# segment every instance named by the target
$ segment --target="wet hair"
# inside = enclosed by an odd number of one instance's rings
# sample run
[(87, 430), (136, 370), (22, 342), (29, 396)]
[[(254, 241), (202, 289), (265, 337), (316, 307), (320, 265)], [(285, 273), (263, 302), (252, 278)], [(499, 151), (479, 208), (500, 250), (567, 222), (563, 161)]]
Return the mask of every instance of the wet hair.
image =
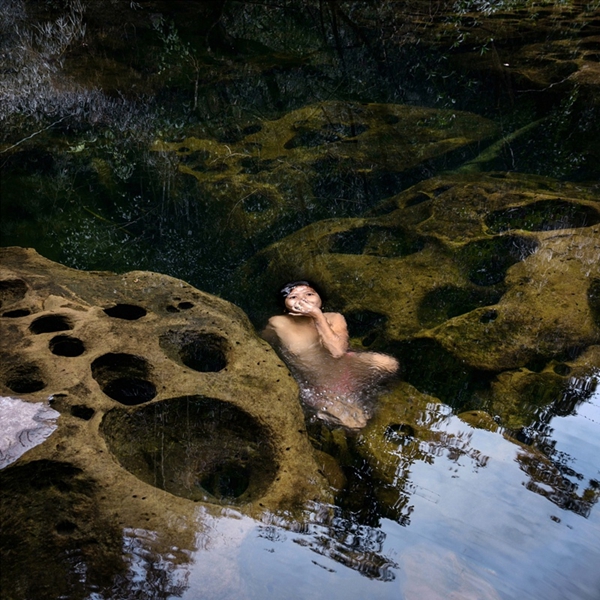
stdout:
[(313, 289), (319, 295), (324, 305), (325, 299), (324, 295), (321, 290), (318, 286), (308, 281), (304, 280), (299, 280), (288, 283), (280, 289), (278, 296), (280, 307), (287, 313), (287, 309), (285, 305), (285, 301), (294, 288), (301, 286), (307, 286)]
[(312, 285), (308, 281), (300, 280), (301, 281), (296, 281), (288, 283), (280, 290), (280, 294), (284, 301), (295, 287), (306, 286), (310, 287), (314, 289)]

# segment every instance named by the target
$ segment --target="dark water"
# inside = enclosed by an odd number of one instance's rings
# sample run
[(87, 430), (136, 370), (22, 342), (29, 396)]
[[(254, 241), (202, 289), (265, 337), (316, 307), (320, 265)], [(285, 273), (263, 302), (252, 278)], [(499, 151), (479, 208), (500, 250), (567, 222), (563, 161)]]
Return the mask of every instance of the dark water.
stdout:
[[(302, 517), (266, 514), (260, 522), (235, 511), (198, 508), (194, 543), (164, 550), (155, 543), (160, 531), (124, 530), (121, 540), (127, 575), (111, 578), (123, 565), (102, 564), (104, 586), (87, 586), (82, 549), (73, 549), (69, 598), (526, 598), (594, 600), (600, 597), (599, 437), (600, 399), (596, 388), (600, 364), (579, 358), (600, 342), (598, 242), (600, 159), (600, 8), (597, 2), (548, 3), (422, 2), (302, 2), (268, 5), (240, 2), (71, 2), (3, 0), (0, 21), (0, 152), (2, 245), (31, 247), (52, 260), (84, 270), (149, 270), (169, 274), (239, 304), (259, 326), (273, 306), (275, 274), (258, 293), (246, 274), (274, 268), (269, 245), (324, 218), (386, 218), (392, 197), (436, 177), (516, 173), (535, 194), (572, 183), (587, 200), (582, 204), (555, 197), (492, 212), (485, 217), (486, 234), (502, 236), (462, 245), (460, 211), (467, 200), (450, 198), (449, 183), (422, 189), (403, 205), (402, 224), (392, 232), (384, 222), (334, 232), (327, 243), (331, 255), (403, 258), (431, 249), (436, 243), (414, 231), (432, 198), (447, 195), (448, 214), (438, 210), (429, 231), (443, 227), (453, 258), (471, 287), (458, 288), (444, 277), (445, 262), (428, 275), (439, 282), (418, 307), (420, 327), (428, 330), (475, 311), (478, 324), (494, 324), (508, 269), (539, 250), (532, 232), (588, 231), (589, 282), (585, 290), (595, 337), (532, 353), (508, 367), (472, 368), (426, 335), (391, 336), (385, 315), (374, 306), (348, 302), (340, 291), (333, 299), (347, 314), (353, 338), (365, 346), (392, 353), (402, 361), (404, 380), (443, 403), (426, 404), (415, 423), (393, 423), (384, 429), (385, 444), (366, 435), (347, 438), (313, 428), (313, 445), (334, 458), (346, 477), (333, 506), (306, 505)], [(489, 396), (491, 381), (520, 369), (533, 375), (512, 408)], [(484, 426), (472, 426), (456, 414), (481, 410), (490, 414)]]

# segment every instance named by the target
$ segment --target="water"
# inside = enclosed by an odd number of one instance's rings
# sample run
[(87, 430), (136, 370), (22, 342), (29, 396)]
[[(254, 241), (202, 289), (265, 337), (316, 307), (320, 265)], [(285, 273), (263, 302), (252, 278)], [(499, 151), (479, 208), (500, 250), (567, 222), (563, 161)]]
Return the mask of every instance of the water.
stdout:
[[(51, 438), (2, 471), (3, 593), (8, 598), (437, 598), (597, 600), (600, 595), (599, 447), (600, 234), (598, 58), (600, 19), (599, 3), (458, 2), (449, 6), (426, 2), (304, 2), (266, 6), (242, 2), (56, 3), (3, 0), (0, 10), (0, 150), (2, 246), (32, 247), (50, 259), (78, 269), (149, 270), (171, 275), (239, 304), (259, 330), (278, 309), (274, 297), (279, 284), (295, 279), (313, 278), (325, 290), (327, 307), (346, 314), (354, 347), (393, 354), (401, 362), (401, 381), (391, 386), (369, 428), (352, 435), (311, 422), (307, 430), (332, 490), (331, 504), (307, 500), (303, 506), (249, 515), (241, 501), (253, 475), (202, 463), (206, 454), (218, 458), (219, 436), (189, 448), (198, 470), (186, 463), (182, 477), (206, 470), (203, 484), (157, 485), (173, 493), (167, 506), (160, 495), (137, 498), (136, 478), (151, 483), (157, 463), (178, 473), (179, 455), (154, 452), (164, 436), (177, 437), (179, 421), (160, 426), (171, 412), (144, 408), (160, 391), (160, 382), (150, 382), (151, 362), (128, 354), (108, 353), (88, 365), (106, 397), (120, 404), (103, 423), (103, 436), (113, 423), (121, 438), (107, 447), (132, 474), (131, 488), (117, 486), (106, 473), (86, 473), (64, 461)], [(172, 332), (159, 338), (164, 355), (211, 376), (225, 367), (227, 340), (209, 333), (189, 338)], [(35, 365), (26, 373), (1, 370), (3, 394), (46, 400)], [(2, 322), (8, 332), (30, 313), (17, 282), (1, 280)], [(52, 339), (52, 355), (87, 361), (83, 342), (64, 334)], [(260, 446), (261, 427), (250, 425), (230, 442), (242, 452)], [(105, 308), (106, 316), (137, 321), (147, 312), (135, 303)], [(65, 412), (97, 432), (96, 410), (82, 402)], [(117, 419), (138, 407), (135, 436)], [(183, 296), (165, 310), (173, 315), (194, 307)], [(210, 409), (206, 427), (219, 431), (218, 408)], [(251, 493), (270, 484), (271, 462)], [(58, 330), (37, 319), (36, 337)], [(89, 453), (104, 450), (90, 433)]]
[[(560, 476), (542, 484), (529, 477), (524, 470), (528, 447), (520, 447), (498, 434), (470, 427), (442, 407), (443, 419), (431, 427), (435, 432), (462, 437), (468, 452), (459, 456), (443, 445), (425, 451), (423, 459), (411, 465), (407, 491), (411, 516), (403, 523), (380, 517), (371, 525), (359, 524), (351, 514), (316, 506), (299, 531), (284, 518), (265, 515), (262, 523), (230, 510), (217, 517), (203, 509), (196, 511), (197, 534), (194, 550), (187, 553), (184, 566), (177, 566), (175, 549), (171, 556), (170, 586), (180, 585), (182, 598), (342, 598), (367, 596), (377, 598), (507, 598), (596, 599), (600, 581), (595, 565), (600, 557), (598, 512), (591, 509), (599, 497), (597, 447), (597, 433), (600, 420), (600, 396), (597, 391), (570, 416), (551, 420), (547, 440), (552, 442), (560, 464), (575, 470), (572, 482), (594, 482), (588, 512), (582, 514), (562, 501)], [(127, 559), (135, 576), (131, 581), (130, 595), (147, 581), (147, 572), (157, 557), (148, 553), (152, 532), (127, 530), (124, 534)]]

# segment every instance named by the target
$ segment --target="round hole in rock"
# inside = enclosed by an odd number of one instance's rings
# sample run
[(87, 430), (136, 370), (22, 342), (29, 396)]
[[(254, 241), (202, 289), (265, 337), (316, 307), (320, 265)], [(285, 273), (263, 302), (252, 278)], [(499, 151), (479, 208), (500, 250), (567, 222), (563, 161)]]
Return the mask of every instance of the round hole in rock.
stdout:
[(6, 375), (5, 385), (14, 392), (22, 394), (36, 392), (45, 388), (46, 384), (43, 380), (40, 369), (35, 364), (24, 364), (15, 366), (8, 371)]
[(59, 522), (56, 526), (56, 532), (60, 535), (70, 535), (74, 533), (77, 528), (77, 524), (67, 520)]
[(123, 353), (110, 353), (97, 358), (91, 365), (92, 375), (106, 395), (119, 402), (129, 406), (141, 404), (150, 400), (156, 396), (156, 388), (149, 378), (151, 369), (149, 363), (141, 357)]
[(458, 252), (458, 259), (461, 266), (467, 271), (467, 275), (470, 281), (479, 286), (491, 286), (503, 281), (509, 267), (526, 258), (536, 250), (538, 245), (536, 241), (524, 237), (508, 235), (472, 242), (466, 245)]
[(224, 337), (216, 334), (183, 330), (171, 330), (160, 337), (160, 346), (170, 358), (194, 370), (201, 372), (219, 372), (227, 366), (227, 354), (228, 344)]
[(91, 419), (95, 413), (95, 410), (88, 406), (81, 404), (71, 406), (70, 411), (71, 415), (75, 416), (75, 417), (86, 421)]
[(0, 280), (0, 306), (12, 304), (22, 299), (26, 295), (28, 287), (26, 283), (22, 279), (18, 279), (8, 279)]
[(567, 376), (571, 371), (571, 367), (563, 363), (558, 363), (560, 364), (555, 365), (553, 369), (553, 371), (557, 374), (561, 376)]
[(413, 427), (407, 424), (402, 423), (400, 424), (391, 424), (387, 426), (384, 432), (384, 437), (386, 441), (392, 442), (405, 445), (413, 439), (415, 434)]
[(130, 304), (118, 304), (112, 307), (104, 309), (104, 312), (110, 317), (128, 320), (136, 320), (146, 315), (147, 311), (142, 307)]
[(31, 314), (31, 311), (28, 309), (14, 309), (16, 310), (8, 311), (2, 314), (2, 317), (11, 318), (17, 318), (27, 316)]
[(110, 397), (125, 405), (131, 406), (141, 404), (150, 400), (156, 396), (156, 387), (151, 382), (141, 378), (131, 377), (123, 377), (112, 380), (103, 387), (103, 392)]
[(275, 478), (277, 467), (269, 430), (251, 415), (228, 402), (197, 395), (180, 397), (130, 410), (116, 408), (106, 414), (100, 428), (111, 451), (123, 467), (145, 482), (178, 496), (193, 500), (222, 504), (242, 504), (254, 501), (262, 497)]
[(67, 357), (73, 357), (80, 356), (85, 351), (85, 347), (82, 341), (77, 338), (63, 335), (53, 337), (49, 344), (50, 351), (55, 355)]
[(498, 316), (498, 312), (495, 310), (487, 310), (480, 318), (480, 322), (485, 324), (488, 323), (492, 322), (496, 320)]
[(183, 301), (178, 304), (178, 308), (183, 309), (181, 310), (186, 310), (190, 309), (194, 307), (194, 304), (191, 302)]
[(421, 237), (398, 228), (390, 228), (378, 226), (364, 226), (330, 235), (330, 252), (344, 254), (363, 254), (386, 257), (397, 257), (406, 256), (421, 251), (425, 246), (425, 240)]
[(432, 328), (460, 315), (468, 313), (477, 308), (495, 304), (499, 301), (502, 295), (500, 291), (489, 288), (463, 288), (448, 285), (433, 289), (425, 295), (418, 307), (418, 318), (421, 325)]
[(36, 319), (30, 324), (29, 328), (32, 333), (37, 334), (57, 332), (60, 331), (71, 330), (73, 326), (70, 320), (66, 317), (62, 315), (45, 315)]
[(493, 233), (498, 233), (514, 229), (518, 229), (530, 231), (542, 231), (562, 229), (586, 227), (600, 223), (600, 213), (591, 206), (562, 200), (541, 200), (536, 202), (522, 206), (513, 207), (496, 211), (486, 217), (485, 222)]

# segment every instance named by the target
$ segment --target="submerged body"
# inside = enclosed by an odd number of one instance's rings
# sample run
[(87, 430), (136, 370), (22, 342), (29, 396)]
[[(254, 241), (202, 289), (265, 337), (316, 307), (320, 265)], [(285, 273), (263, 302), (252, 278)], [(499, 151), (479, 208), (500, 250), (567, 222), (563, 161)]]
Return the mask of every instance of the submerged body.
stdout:
[(262, 336), (279, 351), (300, 385), (303, 401), (321, 418), (355, 429), (365, 426), (369, 417), (369, 408), (366, 402), (367, 391), (384, 378), (392, 375), (398, 371), (398, 362), (392, 357), (374, 352), (353, 352), (348, 349), (348, 332), (345, 319), (340, 313), (321, 312), (321, 298), (308, 284), (294, 286), (284, 300), (289, 314), (272, 316)]

